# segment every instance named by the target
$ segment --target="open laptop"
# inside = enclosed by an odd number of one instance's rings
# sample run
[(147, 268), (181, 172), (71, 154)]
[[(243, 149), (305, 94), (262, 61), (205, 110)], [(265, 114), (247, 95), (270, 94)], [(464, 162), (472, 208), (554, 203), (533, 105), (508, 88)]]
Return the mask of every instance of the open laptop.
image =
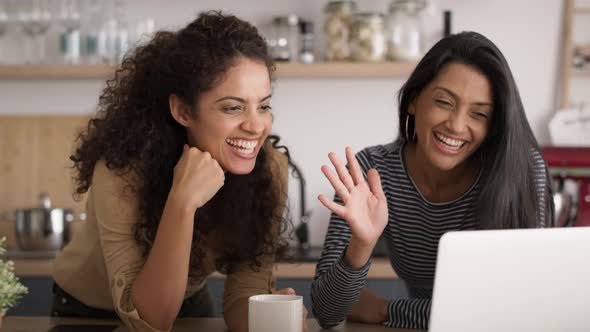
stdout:
[(437, 263), (429, 328), (429, 332), (476, 332), (485, 331), (520, 332), (527, 331), (549, 332), (590, 331), (590, 227), (572, 227), (564, 228), (512, 230), (469, 231), (451, 232), (444, 235), (439, 243)]

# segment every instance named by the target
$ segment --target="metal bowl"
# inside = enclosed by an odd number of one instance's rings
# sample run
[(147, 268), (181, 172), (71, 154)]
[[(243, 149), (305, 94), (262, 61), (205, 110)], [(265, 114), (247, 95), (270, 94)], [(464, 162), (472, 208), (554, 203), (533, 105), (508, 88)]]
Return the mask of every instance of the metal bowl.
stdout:
[(32, 208), (30, 209), (19, 209), (15, 211), (15, 223), (17, 244), (21, 250), (56, 250), (60, 249), (69, 242), (71, 234), (70, 231), (70, 223), (73, 219), (73, 215), (71, 211), (66, 209), (56, 208), (47, 209), (41, 208)]
[(36, 251), (59, 250), (68, 243), (71, 237), (71, 222), (75, 220), (85, 220), (85, 214), (81, 214), (75, 215), (70, 209), (56, 208), (51, 208), (51, 203), (47, 194), (43, 193), (40, 196), (41, 203), (39, 207), (18, 209), (11, 212), (0, 214), (0, 219), (12, 222), (14, 222), (17, 243), (19, 248), (24, 251)]

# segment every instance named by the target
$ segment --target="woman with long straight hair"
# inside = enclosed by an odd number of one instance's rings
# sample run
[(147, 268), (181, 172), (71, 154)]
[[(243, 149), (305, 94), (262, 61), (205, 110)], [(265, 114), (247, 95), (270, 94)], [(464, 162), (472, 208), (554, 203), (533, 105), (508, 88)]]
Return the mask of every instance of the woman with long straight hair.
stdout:
[[(384, 324), (391, 327), (427, 329), (435, 270), (438, 241), (445, 232), (462, 230), (548, 227), (553, 225), (553, 208), (548, 171), (526, 117), (517, 87), (506, 60), (500, 51), (490, 40), (475, 32), (464, 32), (441, 39), (421, 60), (399, 93), (399, 138), (392, 143), (365, 148), (355, 156), (350, 148), (346, 149), (347, 166), (333, 153), (328, 154), (336, 172), (324, 165), (321, 169), (337, 193), (334, 202), (321, 194), (319, 199), (332, 213), (323, 251), (312, 287), (312, 308), (321, 325), (325, 327), (334, 326), (346, 317), (354, 321)], [(382, 235), (387, 245), (392, 266), (408, 287), (409, 299), (387, 299), (363, 288), (371, 262), (370, 257), (376, 243)]]

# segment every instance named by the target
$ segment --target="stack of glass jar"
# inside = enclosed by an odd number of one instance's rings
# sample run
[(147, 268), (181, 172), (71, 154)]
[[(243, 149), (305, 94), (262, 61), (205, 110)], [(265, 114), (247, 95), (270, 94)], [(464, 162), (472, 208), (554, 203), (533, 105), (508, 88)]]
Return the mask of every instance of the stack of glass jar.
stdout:
[(387, 17), (383, 13), (373, 12), (357, 12), (357, 4), (353, 1), (329, 1), (325, 8), (325, 17), (324, 32), (326, 37), (325, 60), (330, 61), (342, 61), (349, 60), (363, 62), (379, 62), (387, 60), (400, 61), (416, 61), (422, 54), (422, 42), (423, 36), (420, 12), (425, 6), (427, 0), (392, 0)]

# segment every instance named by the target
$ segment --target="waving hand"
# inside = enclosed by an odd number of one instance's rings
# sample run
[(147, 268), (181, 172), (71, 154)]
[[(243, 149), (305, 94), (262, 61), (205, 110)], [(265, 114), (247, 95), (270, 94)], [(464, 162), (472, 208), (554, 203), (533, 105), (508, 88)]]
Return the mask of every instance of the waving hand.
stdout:
[(323, 194), (319, 196), (320, 202), (330, 210), (345, 220), (349, 225), (352, 231), (351, 244), (353, 240), (359, 246), (372, 249), (386, 226), (388, 219), (387, 201), (383, 191), (379, 174), (375, 169), (369, 169), (368, 174), (368, 184), (364, 178), (362, 172), (351, 148), (346, 147), (346, 157), (350, 171), (350, 173), (340, 159), (332, 152), (328, 155), (335, 168), (336, 173), (324, 164), (321, 169), (323, 173), (329, 181), (337, 194), (343, 201), (343, 205), (337, 204)]

